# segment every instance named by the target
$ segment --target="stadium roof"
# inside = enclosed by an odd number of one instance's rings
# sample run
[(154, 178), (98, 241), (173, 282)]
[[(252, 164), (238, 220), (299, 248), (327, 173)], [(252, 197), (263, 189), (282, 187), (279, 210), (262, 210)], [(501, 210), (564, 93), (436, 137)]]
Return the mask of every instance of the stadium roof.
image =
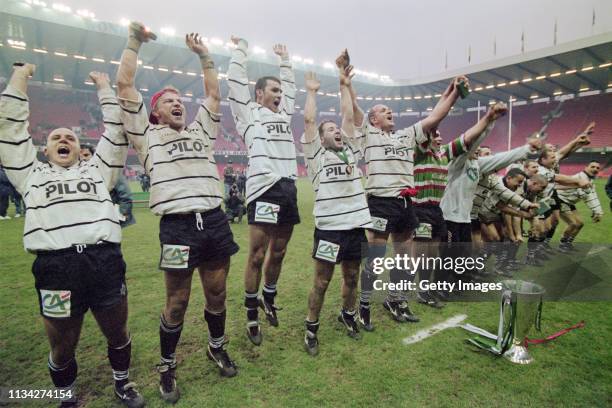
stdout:
[[(474, 93), (467, 100), (459, 103), (458, 108), (469, 108), (478, 103), (485, 105), (493, 101), (514, 99), (519, 103), (611, 90), (612, 32), (514, 57), (469, 67), (469, 71), (453, 72), (398, 83), (388, 79), (362, 74), (355, 77), (355, 86), (364, 107), (377, 103), (388, 104), (395, 112), (425, 111), (434, 105), (437, 98), (447, 85), (450, 77), (462, 73), (469, 75)], [(94, 70), (104, 71), (114, 76), (127, 32), (123, 26), (44, 7), (25, 6), (23, 1), (9, 0), (0, 18), (0, 74), (9, 76), (13, 60), (26, 60), (38, 64), (38, 69), (34, 79), (40, 82), (62, 84), (79, 89), (94, 89), (86, 83), (88, 71)], [(180, 36), (162, 35), (158, 42), (144, 46), (140, 55), (142, 62), (137, 79), (137, 85), (146, 94), (170, 83), (178, 88), (189, 97), (202, 97), (202, 89), (197, 59), (185, 47)], [(338, 83), (333, 67), (313, 65), (301, 60), (295, 60), (294, 65), (298, 87), (303, 83), (304, 70), (317, 71), (322, 83), (319, 110), (338, 110)], [(254, 51), (248, 73), (251, 79), (278, 72), (276, 56)], [(208, 41), (221, 75), (223, 95), (227, 95), (224, 73), (227, 69), (231, 49), (227, 42), (211, 37)], [(303, 105), (303, 92), (298, 92), (298, 105)]]

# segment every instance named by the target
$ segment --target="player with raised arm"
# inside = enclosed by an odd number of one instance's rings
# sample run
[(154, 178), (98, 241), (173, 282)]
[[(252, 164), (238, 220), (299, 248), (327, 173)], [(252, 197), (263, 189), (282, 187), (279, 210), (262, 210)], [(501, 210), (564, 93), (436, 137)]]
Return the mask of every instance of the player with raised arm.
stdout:
[(371, 221), (364, 190), (360, 178), (355, 170), (360, 154), (359, 148), (355, 144), (355, 129), (353, 121), (353, 108), (349, 89), (352, 66), (347, 66), (340, 74), (340, 89), (342, 124), (341, 129), (332, 121), (326, 120), (317, 125), (316, 96), (320, 83), (313, 72), (307, 73), (305, 84), (307, 95), (304, 110), (305, 131), (302, 141), (310, 178), (316, 194), (314, 209), (315, 225), (313, 256), (315, 267), (314, 285), (309, 296), (308, 306), (309, 310), (305, 323), (306, 329), (304, 346), (306, 351), (313, 356), (318, 353), (319, 344), (317, 334), (319, 326), (319, 317), (326, 291), (337, 263), (341, 265), (343, 274), (342, 287), (343, 306), (337, 319), (344, 325), (348, 336), (359, 340), (360, 334), (355, 318), (356, 312), (355, 307), (359, 272), (363, 244), (367, 243), (364, 228), (371, 225)]
[(140, 23), (132, 23), (129, 28), (129, 40), (122, 55), (117, 77), (117, 84), (124, 128), (138, 155), (140, 161), (151, 178), (150, 208), (157, 215), (161, 216), (159, 233), (161, 250), (159, 267), (164, 271), (166, 302), (160, 317), (160, 363), (157, 367), (160, 374), (160, 392), (163, 399), (175, 403), (180, 396), (176, 381), (176, 348), (183, 328), (185, 313), (189, 302), (193, 271), (197, 268), (202, 284), (206, 303), (203, 315), (209, 330), (207, 355), (218, 367), (221, 375), (229, 377), (237, 375), (237, 368), (225, 350), (226, 294), (226, 282), (231, 258), (239, 249), (235, 242), (225, 213), (221, 210), (222, 194), (219, 188), (219, 176), (213, 153), (220, 120), (220, 89), (214, 62), (200, 36), (193, 33), (185, 36), (186, 45), (199, 59), (202, 71), (205, 100), (200, 106), (193, 122), (186, 125), (186, 109), (176, 88), (166, 87), (152, 96), (150, 115), (144, 105), (142, 97), (135, 87), (138, 51), (142, 43), (155, 38)]
[[(419, 225), (413, 206), (412, 197), (416, 194), (413, 170), (415, 144), (427, 143), (429, 132), (437, 128), (439, 124), (447, 115), (459, 96), (459, 82), (467, 86), (467, 79), (459, 76), (452, 81), (428, 117), (407, 128), (396, 130), (391, 109), (384, 105), (375, 105), (369, 111), (366, 118), (358, 104), (355, 92), (351, 86), (350, 90), (354, 113), (354, 123), (359, 129), (357, 138), (367, 166), (367, 180), (365, 188), (372, 220), (372, 225), (367, 232), (369, 247), (368, 261), (361, 277), (361, 287), (359, 321), (366, 331), (373, 330), (370, 315), (370, 302), (375, 276), (372, 271), (372, 259), (384, 256), (387, 240), (391, 240), (396, 254), (409, 254), (414, 231)], [(397, 322), (415, 322), (419, 319), (412, 313), (402, 292), (398, 291), (390, 291), (383, 305)], [(348, 50), (343, 53), (335, 62), (340, 69), (345, 69), (350, 61)], [(402, 280), (405, 272), (394, 268), (390, 272), (390, 280), (396, 283)]]
[[(248, 163), (246, 189), (246, 196), (249, 231), (249, 253), (245, 270), (245, 303), (247, 318), (247, 336), (253, 344), (260, 345), (262, 341), (261, 327), (258, 318), (258, 307), (262, 308), (271, 326), (278, 326), (277, 308), (275, 300), (282, 264), (294, 226), (300, 222), (295, 181), (297, 177), (296, 149), (290, 125), (294, 109), (296, 86), (288, 52), (285, 46), (278, 44), (274, 46), (274, 53), (280, 57), (280, 78), (269, 76), (259, 78), (255, 85), (255, 101), (251, 97), (247, 67), (248, 42), (244, 39), (231, 37), (236, 47), (232, 52), (228, 73), (229, 99), (237, 130), (244, 140), (248, 150)], [(263, 269), (264, 284), (261, 297), (259, 291)]]
[(37, 255), (32, 268), (42, 318), (51, 349), (48, 360), (49, 372), (54, 385), (71, 393), (71, 399), (63, 401), (61, 407), (78, 406), (74, 391), (77, 374), (76, 347), (79, 339), (85, 313), (90, 309), (108, 343), (108, 356), (113, 372), (115, 394), (127, 407), (143, 407), (144, 400), (129, 380), (129, 372), (131, 353), (131, 339), (127, 324), (127, 290), (125, 277), (126, 267), (120, 248), (121, 232), (118, 218), (109, 193), (122, 171), (127, 157), (128, 143), (120, 124), (120, 109), (106, 75), (96, 72), (90, 73), (90, 77), (97, 87), (105, 128), (93, 158), (88, 161), (79, 161), (80, 145), (78, 137), (68, 128), (57, 128), (48, 135), (44, 152), (49, 162), (40, 162), (37, 158), (37, 151), (28, 132), (29, 104), (27, 93), (27, 79), (34, 74), (35, 65), (18, 63), (0, 99), (0, 161), (13, 185), (23, 195), (27, 211), (24, 230), (24, 245), (26, 250)]

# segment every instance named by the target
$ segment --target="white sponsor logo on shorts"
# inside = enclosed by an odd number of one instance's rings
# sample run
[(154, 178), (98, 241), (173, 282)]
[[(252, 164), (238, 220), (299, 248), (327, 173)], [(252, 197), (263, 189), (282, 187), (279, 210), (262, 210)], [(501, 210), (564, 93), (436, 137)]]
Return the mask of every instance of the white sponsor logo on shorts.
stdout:
[(415, 238), (430, 239), (432, 238), (432, 225), (428, 223), (420, 223), (415, 232)]
[(340, 247), (339, 245), (334, 243), (323, 240), (320, 240), (315, 254), (315, 258), (327, 261), (336, 262)]
[(63, 290), (48, 290), (40, 289), (42, 312), (44, 316), (53, 317), (71, 317), (71, 291)]
[(388, 220), (383, 218), (375, 217), (371, 217), (372, 225), (371, 229), (383, 232), (385, 233)]
[(162, 256), (160, 266), (163, 268), (170, 268), (183, 269), (188, 267), (189, 255), (189, 246), (174, 245), (170, 245), (164, 244), (162, 250)]
[(257, 222), (277, 224), (278, 220), (278, 214), (280, 210), (280, 206), (276, 204), (259, 201), (257, 201), (256, 204), (254, 221)]

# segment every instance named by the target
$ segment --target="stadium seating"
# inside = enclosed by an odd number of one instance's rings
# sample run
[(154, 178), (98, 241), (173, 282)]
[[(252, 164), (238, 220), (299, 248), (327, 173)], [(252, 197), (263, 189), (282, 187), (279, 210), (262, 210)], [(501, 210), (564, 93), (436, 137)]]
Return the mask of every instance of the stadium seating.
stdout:
[[(101, 115), (97, 103), (97, 98), (95, 92), (75, 91), (38, 86), (30, 86), (31, 108), (30, 128), (35, 141), (42, 144), (50, 129), (61, 126), (80, 127), (81, 135), (89, 139), (98, 139), (102, 128), (99, 119)], [(612, 103), (612, 93), (571, 99), (562, 103), (561, 116), (553, 119), (547, 130), (550, 142), (556, 144), (564, 144), (592, 121), (597, 121), (597, 130), (592, 139), (591, 147), (603, 147), (609, 145), (612, 132), (612, 116), (610, 110)], [(522, 144), (527, 136), (541, 129), (544, 116), (558, 106), (559, 102), (554, 102), (531, 104), (513, 107), (512, 124), (512, 148)], [(214, 148), (219, 151), (246, 151), (245, 145), (235, 128), (229, 106), (225, 103), (221, 108), (222, 114), (221, 129)], [(442, 122), (440, 129), (442, 135), (445, 140), (460, 134), (474, 124), (478, 118), (476, 112), (465, 112), (460, 115), (451, 115)], [(508, 116), (499, 120), (486, 142), (495, 151), (507, 150), (508, 130)], [(299, 140), (304, 131), (303, 116), (298, 111), (294, 117), (292, 126), (298, 152), (302, 151)], [(420, 116), (401, 116), (396, 118), (396, 128), (407, 127), (419, 120)], [(198, 104), (194, 102), (186, 102), (187, 118), (193, 118), (197, 112)]]

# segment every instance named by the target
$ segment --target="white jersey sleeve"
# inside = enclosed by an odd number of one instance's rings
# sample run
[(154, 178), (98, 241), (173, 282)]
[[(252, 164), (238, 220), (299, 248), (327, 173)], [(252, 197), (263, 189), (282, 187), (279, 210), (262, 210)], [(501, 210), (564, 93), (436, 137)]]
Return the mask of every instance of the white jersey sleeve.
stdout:
[(102, 89), (98, 93), (99, 100), (103, 115), (104, 131), (99, 141), (92, 161), (92, 165), (97, 165), (100, 173), (105, 182), (105, 186), (109, 190), (113, 189), (118, 179), (121, 175), (127, 158), (129, 144), (124, 132), (121, 120), (121, 110), (112, 89)]
[(290, 122), (291, 117), (294, 113), (296, 91), (295, 78), (289, 58), (282, 60), (280, 66), (280, 73), (282, 96), (281, 105), (279, 106), (280, 112), (284, 115), (286, 120)]
[(29, 107), (28, 96), (9, 85), (2, 94), (0, 98), (0, 163), (6, 172), (8, 178), (19, 193), (24, 195), (28, 178), (38, 162), (36, 149), (32, 143), (32, 139), (28, 131)]
[(148, 174), (151, 165), (148, 161), (148, 149), (147, 132), (150, 126), (147, 111), (144, 105), (142, 95), (138, 92), (138, 99), (134, 101), (120, 98), (119, 99), (121, 110), (121, 121), (126, 134), (129, 140), (136, 151), (140, 162)]
[(229, 89), (229, 93), (228, 97), (232, 114), (234, 118), (237, 130), (248, 146), (251, 143), (247, 138), (247, 131), (252, 121), (251, 95), (249, 88), (249, 81), (247, 73), (247, 54), (248, 44), (245, 40), (241, 40), (236, 48), (232, 52), (229, 67), (227, 74), (227, 81)]

